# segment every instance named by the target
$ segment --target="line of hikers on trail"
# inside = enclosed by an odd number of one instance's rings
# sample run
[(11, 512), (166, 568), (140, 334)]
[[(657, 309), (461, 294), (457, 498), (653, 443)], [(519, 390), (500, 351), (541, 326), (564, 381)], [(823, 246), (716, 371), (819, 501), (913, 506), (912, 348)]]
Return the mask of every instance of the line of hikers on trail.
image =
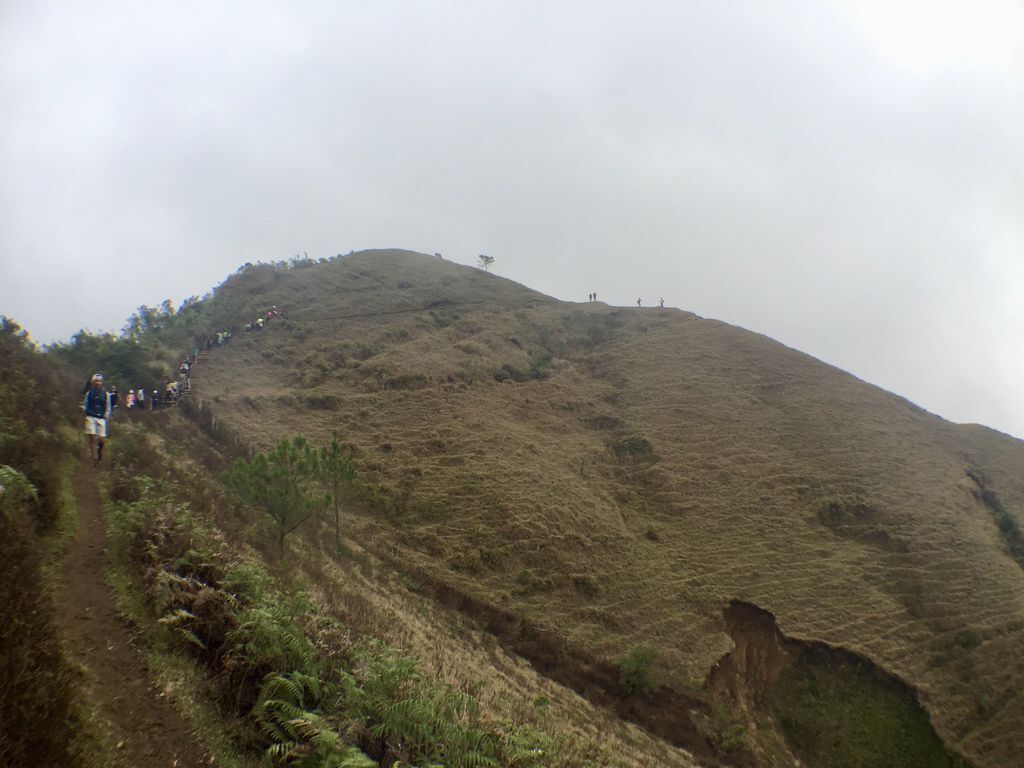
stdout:
[[(109, 421), (122, 401), (116, 385), (111, 385), (108, 391), (104, 386), (104, 376), (100, 373), (96, 373), (86, 381), (82, 391), (82, 408), (85, 418), (84, 432), (94, 467), (101, 462), (103, 449), (109, 430)], [(124, 408), (139, 413), (145, 413), (148, 404), (151, 412), (177, 404), (183, 395), (191, 390), (191, 374), (199, 358), (200, 350), (198, 346), (179, 363), (177, 378), (166, 382), (165, 386), (155, 385), (148, 390), (143, 387), (129, 389), (124, 397)], [(282, 315), (276, 305), (245, 325), (247, 331), (262, 330), (265, 323)], [(205, 336), (205, 350), (223, 346), (231, 339), (231, 331), (226, 329)]]
[(262, 331), (266, 323), (280, 316), (280, 313), (275, 304), (264, 314), (248, 322), (245, 327), (246, 332), (250, 333), (254, 331)]
[[(112, 384), (109, 390), (104, 388), (104, 376), (100, 373), (96, 373), (84, 384), (82, 407), (85, 419), (84, 430), (94, 466), (101, 462), (103, 449), (109, 430), (109, 421), (121, 403), (121, 398), (116, 386)], [(175, 404), (181, 395), (183, 381), (186, 390), (190, 381), (190, 372), (196, 359), (186, 357), (179, 368), (181, 379), (167, 382), (161, 399), (159, 386), (155, 386), (148, 391), (142, 387), (128, 390), (124, 397), (124, 407), (138, 413), (146, 411), (147, 401), (152, 412)]]
[[(101, 462), (104, 444), (109, 432), (109, 421), (122, 401), (115, 384), (108, 390), (104, 388), (104, 376), (97, 372), (87, 381), (83, 390), (82, 408), (85, 418), (85, 433), (94, 467)], [(191, 372), (198, 358), (199, 349), (194, 349), (192, 356), (184, 358), (179, 367), (179, 378), (165, 383), (162, 395), (159, 385), (155, 385), (147, 392), (146, 388), (129, 389), (124, 397), (124, 407), (138, 413), (146, 413), (147, 403), (153, 413), (161, 408), (173, 406), (190, 386)]]
[[(596, 292), (588, 293), (588, 302), (594, 302), (598, 301)], [(659, 298), (659, 307), (664, 309), (664, 298)], [(642, 306), (641, 298), (638, 298), (636, 302), (638, 309)]]

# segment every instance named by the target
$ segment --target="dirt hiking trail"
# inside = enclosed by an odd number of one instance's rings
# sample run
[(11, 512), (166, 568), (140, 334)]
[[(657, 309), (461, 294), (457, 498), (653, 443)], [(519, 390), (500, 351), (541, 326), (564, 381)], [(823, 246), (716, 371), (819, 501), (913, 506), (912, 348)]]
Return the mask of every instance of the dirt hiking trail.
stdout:
[(111, 745), (122, 768), (198, 768), (211, 764), (185, 723), (170, 703), (152, 686), (143, 655), (134, 645), (130, 628), (117, 612), (111, 590), (106, 581), (106, 527), (96, 481), (98, 471), (82, 463), (77, 470), (74, 485), (78, 511), (78, 531), (63, 561), (55, 594), (56, 614), (69, 655), (87, 669), (85, 691), (111, 737)]

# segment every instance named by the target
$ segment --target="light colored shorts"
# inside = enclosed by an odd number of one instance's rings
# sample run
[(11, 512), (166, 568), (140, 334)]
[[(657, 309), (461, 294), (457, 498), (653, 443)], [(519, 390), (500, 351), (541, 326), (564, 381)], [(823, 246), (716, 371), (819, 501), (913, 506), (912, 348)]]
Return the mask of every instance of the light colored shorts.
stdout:
[(85, 416), (85, 435), (95, 435), (103, 438), (107, 437), (107, 423), (106, 419), (88, 416)]

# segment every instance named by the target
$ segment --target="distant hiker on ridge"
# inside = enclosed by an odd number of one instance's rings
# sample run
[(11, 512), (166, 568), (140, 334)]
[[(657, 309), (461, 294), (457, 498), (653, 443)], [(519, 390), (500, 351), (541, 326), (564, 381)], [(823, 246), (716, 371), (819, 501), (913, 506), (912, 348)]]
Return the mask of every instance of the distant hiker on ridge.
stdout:
[(103, 387), (103, 376), (97, 372), (91, 379), (91, 386), (84, 396), (82, 408), (85, 415), (85, 431), (94, 467), (101, 461), (104, 442), (107, 435), (107, 421), (110, 417), (111, 407), (110, 396)]
[(659, 300), (659, 306), (662, 308), (664, 308), (664, 300), (665, 299), (661, 298)]
[(637, 300), (637, 307), (640, 308), (641, 306), (641, 300), (639, 297)]

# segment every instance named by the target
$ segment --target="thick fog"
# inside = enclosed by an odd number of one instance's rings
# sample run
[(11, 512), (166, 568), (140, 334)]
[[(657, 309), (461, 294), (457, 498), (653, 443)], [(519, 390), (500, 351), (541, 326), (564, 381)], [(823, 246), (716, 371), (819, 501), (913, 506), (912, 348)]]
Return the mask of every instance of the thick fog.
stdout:
[(1024, 6), (1018, 2), (604, 2), (156, 3), (5, 0), (0, 10), (0, 309), (43, 342), (67, 338), (79, 328), (118, 331), (135, 307), (206, 292), (246, 261), (325, 256), (371, 247), (404, 247), (471, 264), (481, 252), (495, 257), (493, 271), (564, 300), (583, 301), (592, 290), (610, 304), (675, 306), (767, 334), (956, 421), (976, 421), (1024, 437)]

